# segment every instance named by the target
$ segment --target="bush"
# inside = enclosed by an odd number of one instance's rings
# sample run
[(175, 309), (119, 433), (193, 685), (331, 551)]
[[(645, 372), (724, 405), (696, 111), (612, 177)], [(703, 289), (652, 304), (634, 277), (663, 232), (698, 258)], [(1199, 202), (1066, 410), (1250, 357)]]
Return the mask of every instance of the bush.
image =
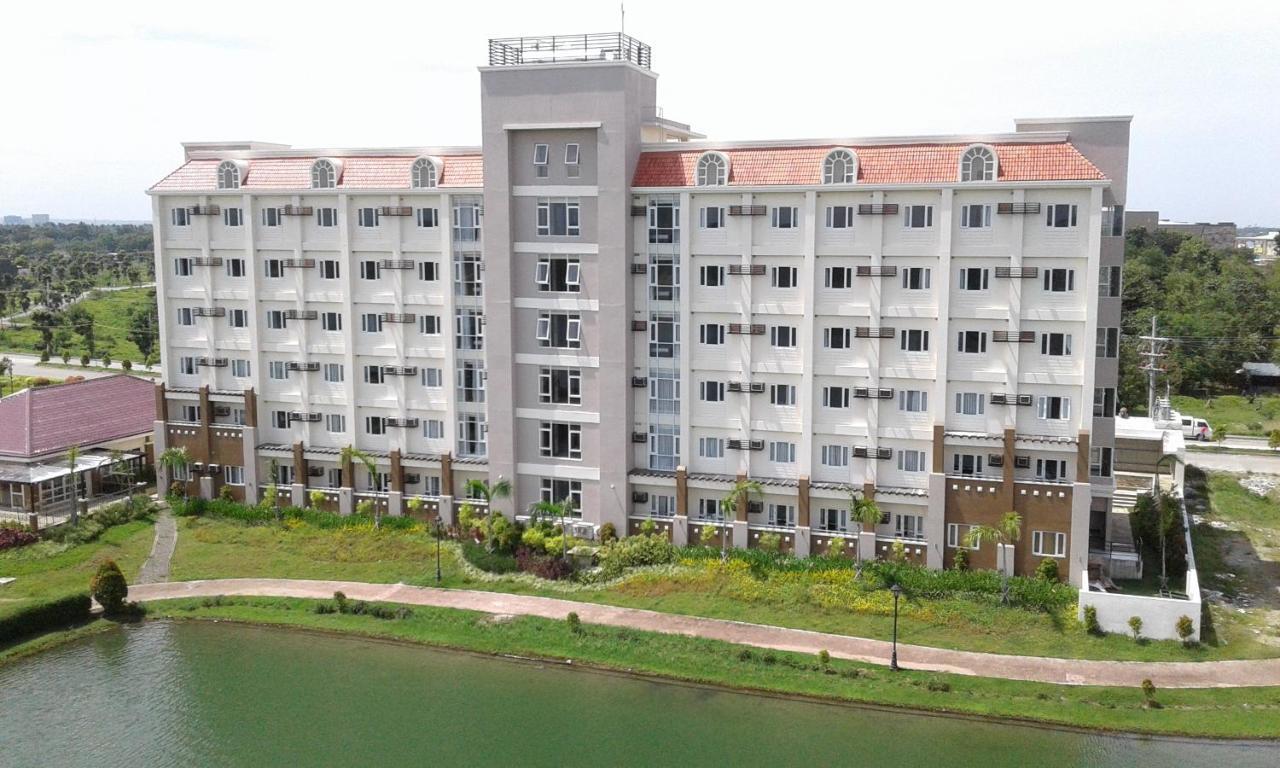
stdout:
[(53, 383), (51, 379), (41, 376), (31, 378), (30, 382), (30, 386), (34, 388), (48, 386)]
[(745, 647), (740, 649), (737, 655), (738, 660), (744, 662), (754, 661), (754, 652), (749, 648)]
[(518, 523), (513, 523), (498, 512), (494, 512), (489, 515), (488, 522), (492, 546), (495, 551), (511, 555), (522, 540), (523, 527)]
[(818, 663), (825, 667), (830, 664), (831, 657), (828, 651), (824, 649), (819, 651), (818, 656)]
[(98, 509), (90, 516), (81, 519), (77, 525), (62, 525), (45, 529), (39, 534), (43, 539), (74, 545), (84, 544), (95, 540), (111, 527), (147, 517), (156, 509), (147, 497), (139, 495)]
[[(316, 489), (309, 492), (308, 499), (311, 507), (318, 510), (322, 508), (327, 499), (327, 495), (324, 491)], [(419, 501), (415, 499), (410, 501), (410, 506), (412, 509), (413, 501)]]
[(546, 552), (546, 540), (547, 534), (546, 529), (540, 526), (535, 526), (529, 528), (524, 531), (521, 537), (521, 544), (526, 548), (535, 552)]
[(91, 617), (91, 601), (88, 593), (79, 593), (27, 605), (9, 614), (0, 620), (0, 644), (8, 643), (21, 638), (49, 631), (64, 629), (72, 625), (88, 621)]
[(705, 547), (712, 546), (712, 542), (717, 542), (719, 538), (718, 528), (714, 525), (709, 523), (704, 525), (700, 528), (699, 539), (701, 545)]
[(775, 532), (761, 534), (758, 540), (757, 548), (766, 552), (776, 553), (780, 551), (782, 542), (780, 534)]
[(607, 544), (618, 539), (617, 535), (616, 526), (611, 522), (606, 522), (601, 527), (599, 531), (599, 539), (602, 544)]
[(226, 501), (235, 501), (235, 500), (231, 485), (223, 484), (219, 491), (219, 499)]
[(895, 538), (891, 546), (891, 558), (894, 563), (905, 563), (907, 559), (904, 541)]
[(1194, 623), (1191, 617), (1184, 615), (1179, 617), (1176, 623), (1176, 631), (1184, 646), (1189, 646), (1194, 643), (1192, 637), (1195, 631)]
[(80, 358), (79, 363), (84, 367), (88, 367), (91, 361), (91, 357), (87, 354), (83, 354)]
[(541, 555), (525, 547), (520, 547), (516, 553), (516, 561), (519, 571), (530, 573), (540, 578), (551, 580), (559, 580), (567, 578), (572, 574), (572, 566), (560, 558)]
[(317, 603), (313, 609), (316, 614), (340, 614), (363, 615), (386, 620), (404, 619), (413, 615), (412, 609), (406, 606), (367, 602), (362, 600), (353, 602), (349, 601), (343, 592), (337, 590), (334, 594), (334, 603)]
[(490, 552), (483, 545), (464, 539), (461, 543), (462, 552), (465, 559), (474, 566), (489, 573), (501, 574), (517, 572), (518, 568), (516, 559), (513, 555), (502, 552)]
[(1148, 678), (1141, 681), (1141, 690), (1144, 698), (1145, 706), (1152, 708), (1158, 708), (1159, 706), (1155, 700), (1156, 688), (1151, 680)]
[(657, 530), (657, 524), (651, 519), (645, 519), (640, 526), (640, 533), (646, 536), (650, 536), (656, 534)]
[(953, 569), (957, 571), (968, 571), (970, 566), (970, 557), (968, 548), (959, 548), (955, 553), (953, 560)]
[(113, 560), (108, 559), (101, 564), (97, 572), (90, 582), (90, 590), (94, 598), (103, 608), (106, 615), (111, 616), (121, 613), (128, 593), (128, 586), (122, 572)]
[(467, 535), (472, 535), (477, 525), (477, 521), (476, 510), (469, 504), (465, 503), (460, 506), (457, 514), (459, 530), (463, 532)]
[(1092, 605), (1086, 605), (1084, 609), (1084, 626), (1087, 633), (1094, 635), (1101, 635), (1102, 631), (1098, 619), (1096, 606)]
[(133, 366), (132, 361), (128, 359), (125, 359), (121, 361), (122, 368), (127, 372), (131, 371)]
[(0, 526), (0, 551), (8, 549), (20, 547), (37, 542), (40, 537), (36, 534), (21, 528), (10, 526)]
[(622, 573), (624, 569), (632, 567), (656, 565), (672, 563), (676, 560), (676, 548), (662, 535), (638, 535), (619, 540), (615, 540), (601, 547), (598, 554), (599, 562), (606, 576), (612, 578)]
[(583, 627), (579, 615), (575, 612), (569, 612), (566, 618), (566, 622), (570, 631), (574, 634), (578, 634), (579, 635), (583, 633)]
[(927, 690), (933, 692), (951, 692), (951, 687), (948, 682), (935, 678), (930, 678), (926, 683)]
[(1036, 569), (1036, 576), (1042, 580), (1056, 582), (1060, 580), (1059, 567), (1057, 560), (1055, 558), (1045, 557), (1039, 564)]
[(1143, 621), (1141, 617), (1135, 615), (1130, 617), (1127, 622), (1135, 641), (1141, 641), (1141, 632), (1143, 625)]

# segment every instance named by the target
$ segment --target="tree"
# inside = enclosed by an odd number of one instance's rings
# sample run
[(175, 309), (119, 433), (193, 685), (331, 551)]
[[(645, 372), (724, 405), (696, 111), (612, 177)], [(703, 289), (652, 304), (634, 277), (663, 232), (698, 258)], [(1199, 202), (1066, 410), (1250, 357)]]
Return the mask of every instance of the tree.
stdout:
[(159, 463), (166, 471), (166, 479), (170, 482), (170, 489), (175, 482), (175, 475), (184, 473), (190, 463), (190, 455), (185, 447), (169, 447), (159, 455)]
[(540, 501), (534, 505), (534, 512), (540, 516), (559, 518), (562, 531), (563, 551), (562, 556), (567, 562), (569, 555), (567, 543), (568, 534), (567, 519), (572, 517), (575, 506), (571, 497), (567, 497), (557, 502)]
[(727, 495), (720, 500), (720, 509), (722, 521), (730, 525), (721, 525), (720, 530), (722, 562), (726, 562), (728, 558), (728, 542), (731, 525), (730, 521), (735, 519), (737, 509), (741, 503), (748, 503), (752, 496), (758, 497), (763, 495), (763, 488), (759, 482), (743, 478), (737, 480)]
[[(13, 366), (13, 361), (5, 355), (4, 357), (0, 357), (0, 377), (7, 376), (12, 380)], [(4, 387), (3, 382), (0, 382), (0, 396), (2, 396), (4, 392)]]
[(96, 355), (96, 342), (94, 318), (83, 306), (73, 305), (63, 313), (63, 322), (69, 329), (83, 338), (86, 352), (91, 356)]
[(58, 322), (57, 315), (49, 309), (42, 307), (32, 311), (29, 317), (33, 328), (40, 333), (41, 339), (38, 349), (46, 354), (53, 354), (53, 340), (55, 328)]
[(108, 559), (102, 563), (90, 583), (90, 590), (94, 598), (103, 608), (105, 614), (110, 616), (119, 614), (123, 608), (128, 592), (127, 583), (118, 565), (112, 560)]
[(155, 348), (158, 326), (157, 308), (154, 300), (146, 308), (132, 311), (128, 319), (127, 338), (136, 345), (145, 359), (150, 357)]
[(1005, 562), (1008, 547), (1019, 540), (1021, 535), (1022, 517), (1016, 512), (1011, 511), (1005, 514), (997, 525), (978, 525), (971, 528), (964, 538), (965, 547), (981, 547), (984, 542), (991, 542), (996, 544), (999, 557), (998, 565), (1001, 575), (1001, 601), (1006, 604), (1009, 599), (1009, 578)]
[(101, 359), (104, 368), (110, 368), (113, 361), (110, 355), (104, 353)]
[[(874, 526), (878, 524), (882, 518), (881, 511), (873, 500), (861, 497), (856, 490), (850, 489), (849, 519), (851, 523), (856, 523), (859, 536), (870, 526), (874, 531)], [(861, 555), (860, 538), (859, 543), (855, 545), (856, 559), (856, 572), (860, 577), (863, 565)]]
[(492, 519), (492, 513), (497, 512), (493, 507), (493, 500), (500, 498), (508, 498), (511, 494), (512, 487), (510, 482), (504, 478), (491, 485), (487, 480), (473, 479), (467, 480), (466, 491), (471, 498), (482, 497), (486, 503), (487, 514), (485, 518), (486, 549), (493, 552)]
[[(375, 461), (370, 455), (351, 445), (347, 445), (341, 451), (340, 455), (342, 464), (346, 464), (358, 462), (364, 467), (369, 476), (371, 485), (376, 482), (378, 474), (377, 465)], [(374, 512), (374, 528), (380, 528), (381, 518), (381, 508), (375, 505)]]

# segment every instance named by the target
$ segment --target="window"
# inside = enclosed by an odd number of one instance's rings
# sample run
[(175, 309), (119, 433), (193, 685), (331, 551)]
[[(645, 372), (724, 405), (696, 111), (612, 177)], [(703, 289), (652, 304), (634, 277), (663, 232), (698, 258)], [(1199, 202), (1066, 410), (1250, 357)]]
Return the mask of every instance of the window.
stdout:
[(567, 143), (565, 147), (565, 157), (566, 175), (571, 178), (575, 178), (579, 176), (580, 147), (578, 143)]
[(771, 345), (777, 348), (791, 348), (796, 346), (798, 333), (794, 326), (787, 326), (779, 325), (770, 327)]
[(232, 378), (249, 378), (251, 375), (251, 365), (249, 360), (245, 359), (232, 359), (230, 363)]
[(328, 332), (338, 332), (342, 330), (342, 315), (337, 312), (325, 312), (320, 314), (322, 330)]
[(465, 414), (459, 417), (458, 426), (458, 454), (462, 456), (477, 457), (485, 456), (487, 452), (487, 426), (483, 416), (472, 414)]
[(971, 147), (963, 154), (960, 164), (960, 182), (994, 181), (996, 177), (996, 157), (994, 152), (986, 146), (977, 145)]
[(793, 288), (797, 286), (798, 282), (798, 268), (791, 266), (776, 266), (771, 268), (771, 283), (773, 288)]
[(575, 200), (557, 200), (538, 200), (536, 226), (538, 236), (578, 236), (580, 232), (579, 219), (580, 213), (579, 202)]
[(991, 225), (991, 205), (970, 204), (961, 206), (961, 219), (960, 224), (962, 229), (976, 229), (989, 228)]
[(700, 157), (696, 168), (696, 186), (722, 186), (727, 184), (729, 167), (727, 158), (719, 153), (707, 152)]
[(266, 325), (268, 329), (278, 330), (287, 328), (287, 321), (283, 310), (268, 310), (266, 314)]
[(700, 285), (707, 287), (720, 287), (724, 286), (725, 280), (725, 270), (724, 266), (718, 265), (704, 265), (699, 268), (699, 273)]
[(487, 374), (480, 362), (474, 361), (460, 361), (456, 373), (457, 396), (460, 401), (471, 403), (481, 403), (486, 402)]
[(917, 352), (928, 351), (929, 347), (929, 332), (926, 330), (902, 330), (900, 333), (900, 349), (904, 351)]
[(261, 214), (261, 222), (264, 227), (272, 228), (282, 226), (282, 214), (280, 208), (272, 207), (262, 209)]
[(724, 344), (725, 332), (725, 326), (721, 324), (702, 324), (700, 327), (700, 339), (701, 343), (709, 345), (720, 345)]
[(228, 313), (228, 322), (230, 327), (235, 328), (247, 328), (249, 323), (249, 314), (247, 309), (231, 309)]
[(854, 227), (854, 210), (853, 206), (827, 206), (825, 210), (826, 226), (829, 229), (847, 229)]
[(367, 416), (365, 419), (365, 433), (372, 435), (382, 435), (386, 433), (386, 421), (385, 417), (377, 416)]
[(829, 327), (823, 329), (823, 346), (827, 349), (836, 349), (838, 350), (847, 349), (851, 348), (852, 333), (850, 328), (846, 327)]
[(190, 326), (194, 325), (194, 315), (192, 307), (180, 307), (176, 309), (177, 319), (177, 325), (184, 326)]
[(850, 267), (827, 267), (824, 271), (824, 284), (826, 288), (837, 289), (847, 289), (853, 287), (854, 268)]
[(337, 181), (337, 168), (331, 161), (324, 159), (318, 159), (313, 164), (311, 170), (311, 187), (319, 189), (335, 188)]
[(319, 271), (321, 279), (330, 280), (340, 279), (341, 270), (340, 267), (340, 262), (336, 260), (328, 259), (319, 262)]
[(795, 463), (795, 444), (791, 442), (781, 441), (769, 441), (769, 455), (770, 461), (777, 463)]
[(908, 290), (926, 290), (930, 288), (931, 276), (931, 269), (920, 267), (911, 267), (903, 269), (901, 273), (902, 283), (902, 288)]
[(781, 384), (770, 384), (770, 400), (771, 404), (779, 406), (794, 406), (796, 403), (796, 387), (793, 385)]
[(361, 330), (365, 333), (377, 333), (383, 331), (383, 321), (381, 315), (377, 313), (365, 313), (361, 315)]
[(1065, 228), (1077, 226), (1077, 206), (1065, 204), (1051, 204), (1046, 207), (1046, 226), (1053, 228)]
[(927, 471), (926, 462), (926, 454), (922, 451), (910, 449), (907, 449), (898, 451), (897, 460), (897, 466), (900, 471), (915, 473)]
[(481, 204), (473, 202), (469, 203), (459, 203), (453, 207), (453, 240), (461, 242), (475, 242), (480, 240), (482, 225), (483, 210)]
[(823, 184), (855, 184), (857, 171), (857, 158), (851, 150), (841, 148), (831, 151), (824, 160), (823, 167)]
[(986, 353), (987, 347), (987, 333), (983, 331), (960, 331), (958, 334), (958, 340), (957, 351), (961, 353), (974, 354), (982, 354)]
[(1112, 448), (1108, 447), (1095, 447), (1090, 449), (1090, 477), (1110, 477), (1112, 473)]
[(1109, 418), (1115, 416), (1116, 389), (1110, 387), (1094, 389), (1094, 402), (1093, 415), (1096, 417)]
[(980, 454), (955, 454), (953, 457), (953, 474), (969, 476), (982, 474), (983, 470), (984, 457)]
[(380, 218), (378, 209), (373, 207), (362, 207), (357, 210), (357, 226), (364, 228), (370, 228), (379, 226), (380, 222)]
[(724, 439), (716, 437), (703, 437), (699, 439), (699, 456), (703, 458), (710, 458), (714, 459), (723, 458), (725, 449)]
[(326, 469), (326, 479), (329, 488), (339, 488), (343, 486), (342, 473), (341, 468), (334, 467)]
[(767, 507), (767, 511), (765, 524), (774, 527), (793, 527), (795, 524), (795, 506), (786, 504), (770, 503)]
[(544, 457), (559, 458), (578, 460), (582, 459), (581, 434), (581, 425), (556, 422), (542, 422), (540, 426), (540, 455)]
[(1043, 273), (1043, 290), (1049, 292), (1065, 292), (1074, 291), (1074, 269), (1053, 268), (1051, 269), (1045, 269)]
[(541, 257), (535, 268), (535, 278), (539, 291), (546, 292), (580, 292), (581, 267), (579, 260), (575, 258), (555, 257)]
[(443, 387), (443, 371), (441, 368), (429, 367), (423, 367), (420, 372), (422, 385), (427, 388), (439, 388)]
[(649, 335), (649, 357), (668, 359), (678, 357), (679, 345), (679, 320), (677, 315), (665, 313), (651, 313), (648, 325)]
[(847, 467), (849, 462), (849, 447), (844, 445), (822, 445), (820, 451), (821, 456), (820, 461), (821, 465), (832, 467)]
[(1071, 356), (1072, 341), (1071, 334), (1057, 332), (1041, 333), (1041, 351), (1042, 355), (1053, 356)]
[(725, 399), (725, 384), (721, 381), (703, 381), (699, 383), (699, 395), (701, 401), (708, 402), (723, 402)]
[(705, 230), (716, 229), (722, 229), (725, 225), (725, 208), (713, 206), (711, 207), (702, 207), (700, 210), (700, 227)]
[(679, 414), (679, 374), (676, 370), (656, 369), (651, 369), (649, 377), (649, 412), (655, 414)]
[(573, 510), (580, 510), (582, 503), (582, 482), (578, 480), (570, 480), (547, 478), (542, 478), (540, 482), (540, 502), (556, 503), (568, 500)]
[(533, 162), (535, 169), (535, 173), (538, 178), (544, 178), (548, 176), (549, 145), (544, 143), (537, 143), (534, 145)]
[(675, 515), (676, 511), (676, 497), (672, 495), (651, 494), (649, 501), (649, 513), (651, 517), (671, 517)]
[(484, 319), (482, 311), (468, 309), (455, 310), (455, 349), (478, 351), (484, 349)]
[(244, 485), (244, 470), (243, 466), (224, 465), (223, 468), (224, 481), (226, 485), (240, 486)]
[(932, 221), (933, 205), (907, 205), (903, 207), (904, 216), (903, 221), (903, 227), (910, 229), (927, 228), (932, 226)]
[(651, 254), (648, 270), (648, 291), (650, 300), (659, 301), (667, 301), (679, 299), (679, 266), (677, 261), (673, 256), (658, 254)]
[(701, 498), (698, 502), (697, 513), (698, 519), (707, 520), (720, 521), (725, 519), (725, 513), (720, 504), (720, 500), (712, 498)]
[(264, 262), (264, 274), (266, 278), (277, 279), (284, 277), (284, 268), (282, 259), (266, 259)]
[(647, 210), (648, 226), (648, 242), (655, 244), (670, 244), (679, 242), (680, 212), (679, 206), (674, 202), (655, 200), (650, 200)]
[(188, 356), (179, 357), (179, 373), (186, 375), (194, 375), (196, 371), (195, 361), (194, 357)]
[(976, 416), (985, 414), (985, 394), (981, 393), (956, 393), (955, 399), (956, 411), (956, 415)]
[(798, 208), (790, 206), (779, 206), (771, 208), (771, 227), (775, 229), (793, 229), (798, 228)]
[(344, 381), (345, 377), (345, 372), (343, 364), (337, 363), (326, 363), (322, 365), (323, 381), (331, 383), (340, 383)]
[(560, 368), (542, 367), (539, 375), (540, 395), (540, 402), (551, 404), (580, 405), (582, 400), (581, 371), (575, 368)]
[(1114, 358), (1118, 357), (1119, 332), (1120, 329), (1116, 327), (1100, 327), (1096, 329), (1096, 357), (1103, 358)]
[(281, 429), (287, 429), (289, 426), (288, 412), (283, 410), (273, 410), (270, 414), (271, 423), (274, 428)]
[(411, 187), (416, 189), (427, 188), (434, 188), (437, 184), (437, 171), (435, 163), (428, 158), (420, 158), (416, 160), (411, 168)]
[(420, 333), (424, 335), (439, 335), (441, 332), (442, 321), (438, 315), (420, 315), (418, 319), (419, 329)]
[(849, 405), (850, 391), (847, 387), (829, 386), (825, 386), (822, 390), (822, 403), (824, 407), (835, 408), (847, 408)]
[(417, 267), (419, 279), (423, 281), (437, 281), (439, 278), (439, 265), (433, 261), (424, 261), (418, 263)]
[(921, 390), (903, 390), (899, 392), (899, 410), (905, 412), (926, 412), (928, 408), (928, 395), (927, 391)]
[(1037, 417), (1042, 420), (1068, 420), (1070, 416), (1070, 398), (1060, 396), (1039, 396), (1037, 402)]
[(191, 257), (179, 257), (174, 260), (175, 275), (181, 277), (191, 276), (193, 272), (193, 263)]
[(924, 516), (920, 515), (900, 514), (894, 514), (895, 527), (895, 536), (899, 538), (906, 539), (920, 540), (925, 538), (925, 533), (923, 529)]
[(180, 409), (180, 420), (186, 422), (200, 422), (200, 411), (199, 406), (193, 405), (182, 405)]
[(541, 313), (536, 324), (536, 337), (542, 347), (575, 349), (581, 347), (581, 319), (579, 315), (559, 313)]
[(1122, 266), (1104, 266), (1100, 268), (1099, 285), (1099, 297), (1117, 297), (1121, 296), (1122, 290)]
[(415, 214), (416, 223), (419, 228), (436, 228), (439, 224), (439, 213), (437, 208), (417, 208)]
[(239, 166), (236, 162), (229, 160), (220, 162), (217, 169), (217, 189), (235, 189), (240, 187), (240, 170)]
[(436, 419), (427, 419), (423, 425), (424, 428), (423, 433), (425, 438), (430, 439), (444, 439), (444, 421)]
[(315, 208), (315, 219), (317, 227), (329, 228), (338, 226), (337, 209), (332, 207)]
[(955, 548), (978, 549), (975, 547), (968, 546), (969, 536), (973, 526), (969, 524), (948, 523), (947, 528), (947, 533), (946, 546), (950, 548)]
[(268, 378), (275, 380), (288, 380), (288, 369), (284, 361), (268, 361)]
[(959, 289), (965, 291), (980, 291), (989, 289), (989, 270), (985, 268), (969, 267), (959, 269)]
[(370, 384), (380, 384), (384, 383), (384, 375), (381, 365), (365, 365), (363, 368), (363, 382)]
[(325, 428), (328, 433), (346, 433), (345, 418), (345, 414), (325, 414)]
[(1032, 531), (1032, 548), (1034, 556), (1051, 557), (1060, 558), (1065, 557), (1066, 549), (1066, 533), (1050, 531)]
[(378, 280), (381, 276), (379, 262), (374, 260), (361, 260), (359, 263), (359, 275), (362, 280)]
[(223, 218), (224, 226), (229, 227), (241, 227), (243, 224), (243, 210), (237, 207), (235, 208), (223, 208)]
[(657, 470), (674, 470), (679, 462), (679, 425), (651, 425), (650, 429), (649, 452), (649, 468)]
[(189, 225), (190, 221), (190, 215), (187, 208), (183, 207), (171, 208), (171, 222), (174, 227), (185, 227)]
[(455, 295), (470, 297), (483, 296), (483, 265), (481, 253), (470, 252), (472, 253), (457, 253), (454, 258), (454, 287)]
[[(848, 532), (848, 510), (837, 508), (819, 508), (818, 513), (817, 529), (821, 531), (832, 532)], [(838, 547), (844, 546), (837, 541), (833, 541), (831, 546)]]
[(226, 265), (225, 272), (228, 277), (237, 278), (245, 277), (247, 273), (246, 261), (242, 258), (231, 258), (226, 260)]

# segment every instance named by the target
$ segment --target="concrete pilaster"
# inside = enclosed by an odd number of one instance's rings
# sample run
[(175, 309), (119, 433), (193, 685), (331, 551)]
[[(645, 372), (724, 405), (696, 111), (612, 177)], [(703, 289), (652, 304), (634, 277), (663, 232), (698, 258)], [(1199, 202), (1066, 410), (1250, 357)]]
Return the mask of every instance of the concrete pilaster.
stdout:
[(354, 510), (354, 492), (352, 488), (348, 487), (338, 488), (339, 514), (343, 516), (348, 516), (352, 514)]
[(399, 517), (404, 514), (403, 505), (403, 493), (396, 491), (390, 491), (388, 494), (388, 515), (394, 517)]
[(797, 557), (808, 557), (811, 551), (811, 529), (807, 526), (797, 526), (794, 531), (793, 554)]
[(735, 520), (732, 524), (732, 544), (735, 548), (748, 549), (749, 533), (749, 527), (747, 521), (743, 520)]
[(678, 514), (672, 518), (672, 543), (678, 547), (683, 547), (688, 545), (688, 525), (689, 521), (687, 516)]
[(306, 485), (294, 482), (290, 488), (290, 502), (292, 506), (302, 508), (306, 506)]

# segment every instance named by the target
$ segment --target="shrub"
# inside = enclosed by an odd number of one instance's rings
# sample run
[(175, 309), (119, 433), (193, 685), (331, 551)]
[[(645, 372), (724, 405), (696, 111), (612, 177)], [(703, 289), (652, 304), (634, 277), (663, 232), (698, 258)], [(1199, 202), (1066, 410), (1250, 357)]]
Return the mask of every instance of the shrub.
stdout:
[(657, 524), (651, 519), (645, 519), (640, 526), (640, 533), (647, 536), (654, 535), (657, 531)]
[[(308, 497), (310, 505), (313, 509), (321, 509), (327, 500), (327, 496), (324, 491), (316, 489), (309, 492)], [(410, 506), (412, 509), (412, 502), (417, 500), (411, 500)]]
[(583, 627), (579, 615), (575, 612), (569, 612), (566, 618), (566, 622), (570, 631), (574, 634), (578, 634), (579, 635), (583, 633)]
[(766, 552), (776, 553), (780, 551), (782, 542), (780, 534), (775, 532), (763, 533), (758, 540), (757, 548)]
[(1144, 699), (1145, 706), (1152, 708), (1158, 708), (1159, 706), (1155, 700), (1156, 688), (1151, 679), (1147, 678), (1142, 680), (1141, 685), (1141, 689)]
[(1102, 631), (1098, 621), (1097, 608), (1093, 605), (1086, 605), (1084, 609), (1084, 626), (1087, 633), (1094, 635), (1101, 635)]
[(599, 531), (599, 539), (602, 544), (607, 544), (613, 541), (617, 540), (616, 526), (611, 522), (606, 522), (601, 527)]
[(42, 363), (48, 363), (50, 359), (49, 351), (45, 350), (40, 353), (39, 360)]
[(10, 526), (0, 526), (0, 551), (8, 549), (20, 547), (37, 542), (40, 537), (36, 534), (21, 528)]
[(91, 615), (91, 599), (85, 592), (30, 604), (10, 613), (0, 621), (0, 645), (20, 638), (48, 631), (66, 628), (71, 625), (88, 621)]
[(477, 525), (475, 509), (469, 504), (464, 503), (459, 508), (457, 517), (459, 529), (467, 534), (471, 534)]
[(1179, 617), (1176, 623), (1176, 631), (1184, 646), (1189, 646), (1194, 643), (1192, 637), (1195, 631), (1194, 623), (1191, 617), (1184, 615)]
[(1280, 449), (1280, 429), (1272, 429), (1268, 435), (1268, 444), (1271, 449)]
[(484, 546), (465, 539), (461, 544), (462, 553), (465, 559), (474, 566), (484, 571), (497, 574), (512, 573), (518, 570), (516, 558), (510, 554), (502, 552), (490, 552)]
[(520, 571), (530, 573), (540, 578), (551, 580), (559, 580), (569, 577), (572, 573), (572, 567), (561, 558), (540, 555), (525, 547), (520, 547), (516, 553), (516, 563)]
[(709, 523), (703, 525), (700, 530), (699, 537), (700, 543), (704, 546), (712, 546), (712, 542), (718, 541), (719, 536), (718, 531), (715, 525)]
[(606, 578), (614, 578), (630, 567), (657, 565), (674, 562), (676, 558), (676, 550), (664, 536), (656, 535), (638, 535), (607, 543), (598, 551), (599, 563)]
[(926, 683), (927, 690), (933, 692), (951, 692), (951, 687), (949, 683), (943, 680), (936, 678), (930, 678)]
[(957, 571), (969, 571), (970, 561), (969, 549), (965, 548), (959, 548), (955, 553), (953, 561), (953, 569)]
[(509, 554), (513, 553), (517, 545), (521, 543), (523, 528), (519, 523), (513, 523), (498, 512), (494, 512), (489, 515), (488, 522), (492, 546), (495, 551)]
[(122, 572), (113, 560), (108, 559), (101, 564), (97, 572), (90, 582), (90, 590), (94, 598), (103, 608), (106, 615), (111, 616), (121, 613), (128, 591), (128, 587)]
[(30, 382), (31, 387), (43, 387), (51, 385), (53, 383), (51, 379), (42, 376), (38, 376), (31, 379)]
[(521, 543), (523, 547), (535, 552), (545, 552), (546, 548), (546, 540), (547, 534), (545, 529), (540, 526), (536, 526), (526, 529), (521, 536)]
[(762, 657), (762, 661), (766, 664), (770, 665), (777, 664), (778, 658), (773, 651), (766, 651)]
[[(63, 383), (68, 384), (81, 382), (85, 380), (85, 376), (75, 375), (72, 375), (65, 377)], [(64, 359), (64, 363), (66, 362)]]
[(219, 499), (226, 501), (235, 501), (234, 495), (231, 486), (224, 484), (219, 491)]
[(1127, 623), (1133, 635), (1134, 641), (1139, 641), (1141, 638), (1141, 632), (1143, 625), (1143, 621), (1141, 617), (1135, 615), (1130, 617)]
[(818, 663), (825, 667), (830, 664), (831, 657), (828, 651), (824, 649), (819, 651), (818, 656)]
[(1056, 582), (1060, 580), (1059, 567), (1056, 558), (1046, 557), (1039, 563), (1036, 569), (1036, 576), (1042, 580)]
[(84, 367), (88, 367), (91, 361), (91, 357), (87, 354), (83, 354), (80, 358), (79, 363)]
[(737, 655), (738, 661), (747, 662), (754, 660), (754, 652), (749, 648), (743, 647), (745, 648), (740, 649)]
[(891, 556), (893, 561), (897, 563), (905, 563), (907, 559), (906, 554), (905, 545), (903, 541), (899, 540), (894, 540), (891, 547)]

